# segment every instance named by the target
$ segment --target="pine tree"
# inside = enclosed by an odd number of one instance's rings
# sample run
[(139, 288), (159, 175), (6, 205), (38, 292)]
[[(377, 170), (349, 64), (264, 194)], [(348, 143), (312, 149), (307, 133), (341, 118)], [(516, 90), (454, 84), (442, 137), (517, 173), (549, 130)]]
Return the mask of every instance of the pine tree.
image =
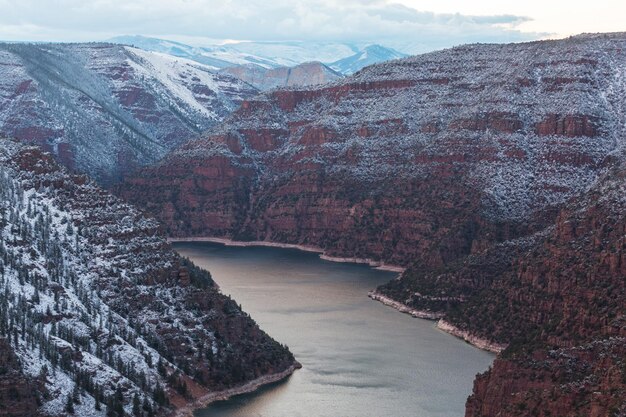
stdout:
[(74, 385), (73, 393), (72, 394), (72, 398), (75, 404), (80, 404), (80, 388), (78, 382)]
[(116, 414), (116, 415), (120, 417), (124, 416), (124, 396), (120, 386), (118, 386), (115, 393), (114, 398), (113, 406), (113, 410)]
[(137, 417), (140, 417), (141, 415), (141, 405), (139, 397), (137, 393), (135, 393), (133, 399), (133, 415)]
[(161, 357), (160, 356), (157, 365), (157, 369), (159, 374), (164, 377), (167, 375), (167, 372)]
[(152, 408), (147, 398), (145, 396), (143, 401), (142, 408), (142, 409), (148, 413), (150, 414), (152, 412)]
[(74, 402), (71, 394), (68, 394), (65, 407), (65, 411), (70, 414), (74, 414)]

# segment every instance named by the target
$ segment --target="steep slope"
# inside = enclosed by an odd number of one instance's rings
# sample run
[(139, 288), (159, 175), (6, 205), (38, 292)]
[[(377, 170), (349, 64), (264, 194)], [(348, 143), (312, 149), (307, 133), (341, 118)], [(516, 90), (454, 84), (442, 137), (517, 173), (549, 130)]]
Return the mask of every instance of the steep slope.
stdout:
[[(79, 415), (163, 415), (194, 400), (201, 402), (204, 396), (268, 375), (282, 375), (293, 370), (295, 361), (288, 350), (270, 338), (229, 298), (221, 294), (209, 274), (177, 255), (162, 236), (157, 223), (94, 185), (84, 176), (71, 175), (57, 165), (50, 154), (42, 153), (39, 149), (4, 140), (0, 144), (0, 284), (3, 294), (0, 304), (0, 363), (4, 363), (0, 377), (0, 402), (17, 414), (30, 415), (40, 402), (39, 412), (44, 415), (63, 415), (72, 408)], [(15, 391), (24, 399), (15, 403)], [(7, 388), (10, 399), (5, 402)]]
[(347, 75), (352, 74), (367, 66), (396, 59), (407, 57), (408, 55), (389, 48), (378, 45), (369, 45), (362, 50), (351, 56), (342, 59), (332, 63), (328, 64), (331, 68), (340, 73)]
[(42, 146), (56, 155), (66, 165), (106, 182), (114, 179), (138, 166), (156, 161), (168, 151), (220, 121), (237, 107), (241, 101), (256, 94), (256, 89), (230, 76), (216, 74), (200, 64), (163, 54), (149, 53), (138, 49), (107, 44), (0, 44), (0, 134)]
[(262, 91), (284, 87), (293, 87), (308, 86), (324, 84), (340, 79), (343, 76), (321, 63), (317, 62), (308, 62), (292, 67), (280, 67), (271, 69), (267, 69), (257, 65), (250, 64), (226, 68), (219, 72), (227, 74), (242, 80)]
[(277, 90), (243, 103), (242, 107), (204, 139), (183, 146), (156, 165), (126, 179), (120, 194), (155, 214), (174, 236), (214, 236), (245, 240), (261, 240), (317, 246), (333, 256), (367, 258), (377, 262), (438, 268), (499, 242), (532, 234), (553, 222), (559, 206), (592, 185), (609, 164), (605, 158), (621, 145), (624, 117), (626, 35), (618, 34), (509, 45), (470, 45), (369, 67), (350, 78), (319, 88)]
[[(570, 415), (614, 416), (626, 414), (626, 251), (624, 240), (626, 233), (626, 169), (622, 164), (621, 169), (612, 170), (600, 184), (581, 201), (562, 211), (555, 226), (515, 260), (485, 289), (457, 305), (446, 320), (475, 335), (510, 343), (509, 347), (495, 363), (492, 369), (477, 379), (472, 397), (468, 401), (467, 416), (531, 416)], [(479, 282), (485, 275), (476, 269), (469, 274), (462, 270), (456, 274)], [(435, 286), (434, 291), (422, 294), (446, 297), (446, 287)]]

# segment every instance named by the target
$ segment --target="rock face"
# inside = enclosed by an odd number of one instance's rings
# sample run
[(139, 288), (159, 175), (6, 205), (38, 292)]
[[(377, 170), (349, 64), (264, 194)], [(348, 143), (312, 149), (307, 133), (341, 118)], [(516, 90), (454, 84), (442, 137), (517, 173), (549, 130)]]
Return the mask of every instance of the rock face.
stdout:
[(0, 135), (14, 138), (27, 143), (36, 144), (55, 154), (60, 161), (70, 168), (75, 168), (105, 182), (115, 180), (123, 173), (161, 158), (166, 152), (220, 121), (238, 107), (241, 101), (256, 94), (256, 89), (227, 75), (218, 75), (198, 63), (129, 47), (107, 44), (0, 44)]
[(240, 79), (263, 91), (277, 88), (310, 86), (328, 83), (344, 77), (339, 73), (319, 62), (308, 62), (291, 67), (265, 68), (261, 66), (253, 64), (243, 65), (225, 68), (219, 73), (227, 74)]
[[(277, 374), (293, 368), (294, 358), (287, 349), (270, 338), (228, 297), (221, 294), (209, 274), (176, 254), (162, 236), (157, 222), (99, 188), (84, 176), (70, 175), (56, 164), (52, 156), (38, 149), (3, 140), (0, 150), (0, 284), (4, 290), (0, 308), (0, 403), (28, 416), (37, 406), (33, 396), (40, 391), (40, 414), (61, 415), (70, 402), (78, 415), (121, 415), (122, 410), (130, 415), (137, 400), (143, 409), (133, 415), (166, 415), (177, 407), (213, 392), (236, 387), (263, 376)], [(15, 405), (16, 391), (23, 399)], [(41, 390), (27, 388), (41, 383)]]
[(245, 103), (236, 113), (204, 139), (186, 144), (157, 164), (125, 180), (120, 193), (156, 214), (174, 236), (220, 236), (243, 240), (264, 240), (323, 247), (330, 255), (365, 258), (409, 266), (401, 278), (379, 288), (376, 294), (390, 303), (398, 302), (414, 315), (445, 318), (445, 328), (499, 349), (507, 345), (491, 370), (478, 378), (467, 406), (467, 416), (625, 415), (626, 411), (624, 348), (626, 337), (625, 245), (626, 223), (624, 152), (626, 34), (611, 34), (523, 44), (467, 46), (370, 67), (342, 81), (318, 88), (277, 90)]
[(477, 379), (472, 397), (468, 400), (467, 416), (585, 415), (596, 416), (624, 415), (626, 411), (626, 306), (626, 247), (623, 242), (626, 229), (625, 172), (623, 168), (610, 173), (582, 202), (562, 211), (550, 233), (512, 263), (508, 271), (487, 290), (461, 304), (453, 315), (456, 322), (474, 333), (502, 339), (506, 337), (512, 344), (495, 363), (492, 369)]
[(266, 240), (323, 247), (330, 255), (367, 258), (402, 265), (418, 260), (423, 266), (440, 267), (483, 248), (488, 244), (527, 235), (553, 222), (557, 207), (592, 184), (605, 167), (605, 159), (618, 145), (625, 114), (619, 111), (626, 87), (618, 75), (626, 65), (624, 36), (588, 37), (510, 45), (470, 45), (370, 67), (351, 77), (319, 88), (277, 90), (244, 102), (239, 110), (203, 139), (185, 145), (157, 164), (127, 179), (120, 194), (147, 209), (163, 220), (172, 236), (215, 236), (246, 240)]
[(522, 358), (510, 359), (497, 359), (490, 371), (477, 377), (474, 388), (474, 392), (467, 402), (466, 417), (513, 416), (573, 416), (577, 415), (592, 416), (622, 416), (626, 411), (626, 338), (613, 338), (595, 341), (569, 348), (561, 348), (537, 351)]

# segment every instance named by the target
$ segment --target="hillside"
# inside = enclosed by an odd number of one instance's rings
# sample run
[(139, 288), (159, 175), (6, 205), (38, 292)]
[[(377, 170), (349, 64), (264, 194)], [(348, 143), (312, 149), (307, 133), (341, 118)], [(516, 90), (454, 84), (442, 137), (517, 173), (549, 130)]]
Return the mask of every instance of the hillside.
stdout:
[[(176, 254), (162, 236), (159, 224), (96, 186), (84, 176), (71, 175), (57, 165), (50, 154), (3, 139), (0, 148), (0, 283), (4, 295), (0, 303), (0, 363), (4, 372), (0, 382), (0, 397), (4, 413), (15, 415), (61, 415), (73, 409), (77, 415), (167, 415), (175, 409), (210, 393), (234, 387), (260, 377), (293, 370), (294, 358), (286, 348), (268, 337), (232, 299), (221, 294), (209, 274)], [(15, 391), (21, 400), (15, 402)]]
[(626, 34), (583, 35), (562, 40), (503, 45), (469, 45), (368, 67), (352, 76), (323, 87), (279, 89), (244, 102), (241, 108), (202, 139), (188, 143), (159, 162), (127, 178), (120, 188), (120, 194), (158, 216), (173, 236), (212, 236), (243, 240), (269, 241), (321, 247), (328, 256), (408, 267), (401, 277), (378, 289), (378, 296), (385, 296), (420, 315), (443, 319), (438, 326), (478, 345), (502, 352), (491, 370), (478, 378), (467, 406), (467, 416), (621, 415), (626, 413), (624, 375), (624, 296), (623, 215), (625, 112)]
[(0, 44), (0, 135), (41, 146), (56, 155), (65, 165), (105, 182), (115, 181), (122, 174), (161, 158), (170, 150), (218, 122), (235, 110), (242, 101), (256, 94), (255, 88), (231, 77), (213, 73), (209, 68), (195, 62), (169, 56), (111, 44)]

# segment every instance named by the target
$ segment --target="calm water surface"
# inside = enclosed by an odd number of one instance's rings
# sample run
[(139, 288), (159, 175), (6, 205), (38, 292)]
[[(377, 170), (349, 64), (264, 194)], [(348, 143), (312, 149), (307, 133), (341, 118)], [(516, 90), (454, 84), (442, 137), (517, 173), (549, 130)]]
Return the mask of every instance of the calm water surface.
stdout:
[(379, 271), (364, 266), (323, 261), (315, 254), (283, 249), (252, 247), (225, 247), (217, 243), (175, 243), (175, 249), (199, 265), (208, 269), (225, 294), (230, 294), (272, 337), (289, 346), (303, 367), (286, 380), (256, 392), (213, 404), (209, 408), (195, 412), (197, 417), (430, 417), (463, 416), (465, 400), (470, 393), (475, 374), (487, 369), (494, 357), (436, 329), (434, 322), (413, 318), (369, 299), (366, 292), (394, 278), (397, 274)]

